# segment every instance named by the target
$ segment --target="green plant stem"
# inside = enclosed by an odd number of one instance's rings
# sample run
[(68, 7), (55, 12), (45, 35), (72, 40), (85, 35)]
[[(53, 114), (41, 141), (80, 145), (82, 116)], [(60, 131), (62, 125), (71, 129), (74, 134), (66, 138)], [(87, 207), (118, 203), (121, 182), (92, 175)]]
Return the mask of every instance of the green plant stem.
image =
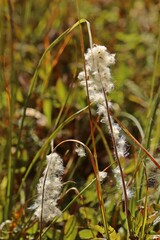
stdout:
[[(148, 115), (149, 115), (151, 108), (153, 97), (155, 84), (156, 78), (157, 73), (159, 65), (158, 62), (159, 62), (160, 48), (160, 30), (159, 31), (158, 36), (158, 41), (156, 54), (155, 58), (154, 67), (151, 83), (151, 87), (150, 98), (150, 106), (148, 110)], [(160, 29), (160, 15), (159, 16), (158, 23), (159, 29)]]
[(15, 166), (16, 164), (12, 157), (11, 149), (12, 149), (13, 126), (14, 112), (15, 99), (16, 87), (15, 76), (15, 72), (14, 67), (15, 69), (14, 53), (14, 32), (13, 15), (13, 11), (12, 7), (11, 0), (8, 0), (8, 5), (10, 20), (10, 31), (11, 39), (10, 54), (11, 66), (10, 85), (10, 108), (9, 119), (8, 138), (8, 143), (7, 147), (8, 151), (8, 167), (7, 186), (6, 195), (5, 214), (4, 219), (9, 219), (11, 215), (11, 211), (13, 202), (12, 203), (13, 197), (12, 199), (14, 182)]
[[(143, 218), (142, 227), (140, 231), (141, 238), (139, 239), (145, 239), (144, 236), (145, 232), (145, 228), (147, 219), (148, 207), (148, 188), (146, 184), (146, 192), (145, 197), (144, 210), (144, 214), (142, 220)], [(144, 172), (146, 180), (147, 183), (147, 175), (145, 167), (144, 168)]]

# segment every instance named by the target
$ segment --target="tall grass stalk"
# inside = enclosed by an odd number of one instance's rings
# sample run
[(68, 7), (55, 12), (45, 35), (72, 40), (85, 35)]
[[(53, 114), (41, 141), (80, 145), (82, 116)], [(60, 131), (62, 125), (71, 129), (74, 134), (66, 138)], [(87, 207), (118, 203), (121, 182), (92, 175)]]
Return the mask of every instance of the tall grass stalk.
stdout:
[(10, 88), (9, 92), (10, 96), (9, 109), (9, 119), (8, 138), (9, 140), (7, 146), (8, 169), (7, 185), (6, 196), (7, 194), (6, 198), (5, 213), (4, 218), (5, 220), (10, 218), (13, 201), (12, 195), (13, 195), (14, 178), (16, 163), (12, 157), (12, 150), (13, 130), (13, 121), (15, 105), (16, 87), (15, 69), (14, 50), (14, 32), (13, 15), (13, 11), (12, 4), (10, 0), (8, 0), (8, 8), (10, 19), (10, 23), (9, 21), (10, 27), (10, 39), (11, 43), (10, 52), (10, 62), (11, 66), (10, 81)]
[[(108, 228), (108, 224), (107, 217), (104, 205), (103, 197), (102, 193), (102, 189), (100, 181), (98, 171), (99, 173), (99, 168), (97, 154), (95, 141), (94, 132), (94, 124), (91, 111), (91, 105), (89, 93), (88, 80), (86, 68), (86, 65), (84, 55), (84, 45), (83, 34), (82, 30), (81, 25), (79, 25), (80, 29), (81, 50), (83, 62), (83, 68), (85, 73), (86, 91), (88, 107), (90, 122), (90, 126), (92, 145), (93, 149), (94, 163), (95, 166), (94, 167), (95, 171), (94, 171), (96, 179), (96, 184), (97, 196), (99, 201), (99, 205), (101, 210), (103, 225), (104, 225), (105, 233), (106, 238), (110, 240), (110, 238)], [(89, 23), (87, 24), (89, 36), (89, 41), (91, 45), (90, 47), (92, 48), (92, 36)]]

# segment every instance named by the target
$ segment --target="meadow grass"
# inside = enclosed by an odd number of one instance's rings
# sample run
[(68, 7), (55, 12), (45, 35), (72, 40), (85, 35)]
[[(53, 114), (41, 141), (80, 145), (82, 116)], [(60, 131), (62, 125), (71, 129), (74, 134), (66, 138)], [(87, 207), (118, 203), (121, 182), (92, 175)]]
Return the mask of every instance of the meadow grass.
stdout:
[[(160, 135), (160, 86), (159, 82), (160, 34), (158, 18), (158, 5), (150, 2), (136, 1), (133, 5), (125, 3), (122, 7), (120, 1), (107, 3), (90, 1), (78, 2), (73, 6), (71, 1), (62, 1), (58, 6), (58, 1), (48, 2), (49, 6), (42, 0), (38, 6), (38, 1), (17, 2), (9, 0), (0, 2), (0, 27), (1, 31), (0, 48), (0, 97), (0, 125), (1, 129), (0, 156), (1, 167), (0, 172), (0, 239), (63, 239), (67, 240), (82, 239), (142, 239), (160, 239), (160, 191), (159, 187), (160, 175), (160, 155), (159, 151)], [(102, 59), (105, 55), (100, 56), (99, 60), (96, 59), (97, 52), (105, 50), (101, 44), (117, 54), (116, 59), (116, 65), (112, 66), (112, 80), (115, 87), (108, 90), (110, 79), (106, 86), (101, 74), (109, 70), (104, 70)], [(63, 178), (57, 174), (58, 168), (50, 172), (50, 166), (54, 167), (54, 162), (45, 163), (46, 157), (49, 153), (54, 156), (62, 156), (64, 169)], [(53, 182), (52, 193), (47, 194), (47, 199), (52, 196), (50, 203), (55, 204), (61, 214), (48, 215), (49, 220), (45, 220), (43, 212), (46, 207), (46, 191), (50, 191), (52, 178)], [(39, 201), (40, 217), (36, 218), (33, 209), (28, 208), (35, 202), (38, 195), (37, 190), (41, 187), (41, 196)], [(61, 190), (61, 194), (55, 190), (57, 178)], [(94, 80), (100, 77), (100, 84), (94, 87)], [(101, 92), (101, 96), (92, 95), (96, 89)], [(114, 56), (107, 53), (111, 62)], [(90, 60), (89, 50), (93, 59), (93, 65)], [(39, 182), (43, 173), (43, 185)], [(101, 17), (96, 13), (102, 10)], [(140, 17), (139, 12), (143, 15), (144, 20)], [(123, 24), (119, 26), (118, 19)], [(105, 37), (110, 44), (106, 44)], [(104, 32), (107, 23), (108, 29)], [(94, 69), (97, 61), (97, 70)], [(85, 18), (88, 13), (89, 17)]]

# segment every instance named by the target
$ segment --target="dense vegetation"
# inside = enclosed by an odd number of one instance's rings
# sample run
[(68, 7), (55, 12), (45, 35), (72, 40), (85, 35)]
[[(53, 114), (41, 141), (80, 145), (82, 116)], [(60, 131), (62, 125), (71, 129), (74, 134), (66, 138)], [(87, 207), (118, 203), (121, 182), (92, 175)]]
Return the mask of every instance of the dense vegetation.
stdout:
[[(160, 6), (159, 1), (145, 0), (124, 1), (102, 0), (84, 0), (80, 1), (62, 0), (0, 0), (0, 7), (0, 174), (0, 239), (53, 239), (57, 240), (92, 239), (160, 239), (160, 91)], [(89, 96), (81, 85), (78, 76), (86, 66), (84, 55), (90, 47), (87, 20), (90, 24), (94, 44), (106, 46), (109, 53), (115, 53), (116, 62), (111, 68), (112, 80), (115, 88), (107, 95), (105, 101), (112, 101), (112, 109), (106, 109), (106, 114), (110, 115), (121, 126), (121, 133), (126, 139), (126, 155), (117, 160), (115, 152), (116, 146), (113, 136), (112, 126), (103, 124), (95, 103), (89, 104)], [(43, 221), (43, 216), (38, 220), (33, 217), (34, 212), (29, 208), (34, 203), (37, 196), (37, 185), (46, 165), (46, 155), (54, 151), (63, 159), (64, 172), (62, 178), (62, 187), (57, 207), (62, 211), (61, 215), (48, 222)], [(98, 171), (105, 171), (108, 175), (101, 181)], [(48, 169), (43, 175), (45, 180), (49, 174)], [(78, 152), (80, 145), (83, 149)], [(82, 155), (85, 148), (86, 155)]]

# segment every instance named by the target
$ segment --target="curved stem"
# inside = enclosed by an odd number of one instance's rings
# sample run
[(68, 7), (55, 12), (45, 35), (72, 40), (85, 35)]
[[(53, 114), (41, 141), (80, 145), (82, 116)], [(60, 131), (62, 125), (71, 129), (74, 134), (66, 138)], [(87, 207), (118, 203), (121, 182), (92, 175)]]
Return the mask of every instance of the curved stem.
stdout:
[(47, 53), (58, 44), (61, 40), (75, 29), (75, 28), (83, 23), (85, 23), (88, 21), (85, 19), (80, 19), (80, 20), (76, 22), (73, 26), (69, 28), (59, 36), (56, 40), (52, 42), (44, 52), (42, 55), (42, 56), (39, 61), (33, 77), (31, 81), (30, 87), (24, 104), (24, 108), (21, 122), (20, 127), (20, 128), (18, 136), (18, 140), (16, 152), (16, 159), (18, 158), (18, 154), (20, 146), (22, 131), (24, 123), (26, 110), (27, 108), (28, 102), (33, 92), (34, 88), (36, 84), (39, 71), (39, 70), (44, 59)]
[(88, 147), (82, 142), (78, 140), (74, 139), (68, 139), (66, 140), (65, 140), (61, 142), (55, 147), (53, 151), (57, 151), (55, 150), (61, 145), (67, 142), (73, 142), (81, 145), (85, 148), (89, 155), (92, 165), (95, 175), (96, 176), (97, 176), (97, 172), (95, 167), (94, 158), (92, 153)]
[(21, 190), (25, 182), (27, 177), (37, 160), (40, 156), (43, 151), (48, 147), (52, 140), (53, 139), (54, 139), (59, 132), (61, 130), (69, 123), (73, 120), (74, 120), (76, 116), (77, 116), (81, 113), (87, 109), (88, 109), (88, 106), (84, 108), (74, 114), (68, 118), (62, 123), (58, 126), (56, 130), (50, 135), (44, 144), (41, 148), (36, 154), (32, 161), (27, 169), (27, 170), (22, 180), (17, 193), (15, 199), (19, 196)]

